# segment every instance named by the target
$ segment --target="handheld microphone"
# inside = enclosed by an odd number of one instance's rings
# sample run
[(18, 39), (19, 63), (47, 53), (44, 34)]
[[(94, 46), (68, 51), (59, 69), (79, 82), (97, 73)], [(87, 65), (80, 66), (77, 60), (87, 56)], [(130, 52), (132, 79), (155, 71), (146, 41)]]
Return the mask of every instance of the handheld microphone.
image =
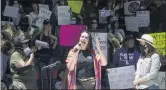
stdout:
[[(77, 52), (79, 50), (76, 48), (75, 47), (74, 52)], [(81, 46), (81, 43), (79, 41), (78, 45)]]

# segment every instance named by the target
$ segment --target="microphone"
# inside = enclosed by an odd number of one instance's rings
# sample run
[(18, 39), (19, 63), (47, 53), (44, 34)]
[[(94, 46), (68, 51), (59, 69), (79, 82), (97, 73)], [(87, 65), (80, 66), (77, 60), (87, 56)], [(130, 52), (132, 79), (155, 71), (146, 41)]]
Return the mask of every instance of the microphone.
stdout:
[[(76, 48), (75, 47), (74, 52), (77, 52), (79, 50)], [(81, 46), (81, 43), (79, 41), (78, 45)]]

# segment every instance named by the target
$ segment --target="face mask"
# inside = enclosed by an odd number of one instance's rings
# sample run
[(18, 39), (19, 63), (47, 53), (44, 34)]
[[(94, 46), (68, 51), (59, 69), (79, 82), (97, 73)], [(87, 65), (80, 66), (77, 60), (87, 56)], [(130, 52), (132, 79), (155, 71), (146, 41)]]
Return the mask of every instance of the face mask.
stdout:
[(31, 49), (28, 47), (24, 49), (24, 52), (26, 56), (29, 56), (31, 52)]
[(145, 52), (146, 46), (144, 45), (140, 45), (140, 50), (141, 52)]

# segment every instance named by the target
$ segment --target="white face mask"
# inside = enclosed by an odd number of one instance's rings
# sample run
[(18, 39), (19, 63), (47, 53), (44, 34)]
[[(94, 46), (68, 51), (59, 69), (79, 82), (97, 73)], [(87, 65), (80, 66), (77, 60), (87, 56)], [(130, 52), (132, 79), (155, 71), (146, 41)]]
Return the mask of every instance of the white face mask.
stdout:
[(24, 49), (24, 52), (26, 56), (29, 56), (31, 52), (31, 49), (28, 47)]

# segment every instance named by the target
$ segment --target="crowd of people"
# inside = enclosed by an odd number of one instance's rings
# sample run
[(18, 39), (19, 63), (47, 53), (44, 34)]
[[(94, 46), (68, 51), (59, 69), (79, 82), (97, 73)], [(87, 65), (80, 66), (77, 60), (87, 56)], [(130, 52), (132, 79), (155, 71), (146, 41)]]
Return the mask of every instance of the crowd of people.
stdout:
[[(76, 18), (76, 25), (85, 25), (86, 29), (80, 34), (79, 42), (73, 47), (65, 47), (60, 45), (60, 25), (58, 23), (57, 6), (68, 6), (67, 1), (65, 0), (51, 0), (53, 1), (47, 0), (40, 4), (48, 4), (49, 8), (52, 13), (50, 19), (44, 20), (42, 29), (36, 26), (36, 22), (39, 18), (38, 19), (39, 11), (39, 3), (32, 3), (31, 5), (33, 10), (26, 15), (25, 14), (24, 6), (21, 5), (18, 0), (14, 0), (12, 5), (9, 4), (9, 0), (6, 0), (6, 5), (19, 8), (19, 13), (17, 18), (12, 18), (1, 15), (3, 21), (13, 22), (13, 24), (5, 23), (1, 23), (1, 67), (1, 74), (2, 88), (7, 89), (21, 90), (26, 89), (41, 89), (41, 86), (37, 82), (37, 77), (39, 73), (44, 66), (50, 65), (58, 61), (63, 65), (67, 66), (65, 68), (61, 68), (57, 71), (57, 76), (55, 84), (55, 89), (66, 89), (66, 87), (69, 89), (101, 89), (104, 87), (109, 87), (105, 80), (109, 78), (105, 77), (106, 73), (106, 68), (115, 68), (127, 66), (134, 65), (136, 69), (134, 84), (136, 89), (158, 89), (157, 76), (159, 70), (166, 71), (166, 58), (157, 52), (155, 46), (153, 46), (154, 38), (149, 35), (142, 32), (135, 33), (127, 31), (126, 29), (124, 17), (124, 2), (127, 2), (127, 0), (84, 0), (83, 5), (79, 14), (71, 11), (72, 18)], [(93, 49), (91, 32), (96, 32), (99, 30), (105, 30), (107, 34), (108, 40), (107, 39), (108, 54), (107, 59), (100, 47), (100, 42), (97, 38), (96, 43), (96, 50)], [(104, 24), (99, 22), (99, 14), (98, 10), (109, 10), (112, 14), (106, 18), (106, 23)], [(152, 11), (152, 9), (141, 5), (140, 10), (148, 10)], [(38, 43), (44, 42), (47, 43), (43, 46)], [(142, 4), (144, 3), (142, 0)], [(9, 74), (10, 76), (6, 76)]]

